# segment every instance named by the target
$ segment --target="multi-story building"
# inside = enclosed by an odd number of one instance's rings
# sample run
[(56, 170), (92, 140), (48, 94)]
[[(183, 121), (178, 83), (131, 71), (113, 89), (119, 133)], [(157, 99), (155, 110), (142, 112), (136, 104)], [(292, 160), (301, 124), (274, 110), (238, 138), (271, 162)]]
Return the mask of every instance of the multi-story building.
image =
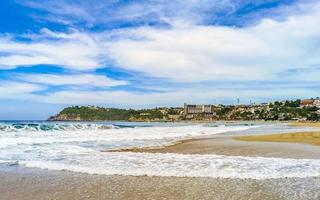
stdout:
[(186, 104), (185, 102), (184, 107), (184, 114), (187, 115), (192, 114), (190, 115), (195, 114), (214, 114), (214, 106), (212, 105), (196, 105)]

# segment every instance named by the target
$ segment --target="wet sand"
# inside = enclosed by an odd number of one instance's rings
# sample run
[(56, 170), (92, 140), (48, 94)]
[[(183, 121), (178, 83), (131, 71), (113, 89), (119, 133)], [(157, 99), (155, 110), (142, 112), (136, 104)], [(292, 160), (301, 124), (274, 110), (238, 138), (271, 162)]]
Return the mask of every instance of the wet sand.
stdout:
[(0, 200), (62, 200), (111, 200), (115, 199), (120, 200), (162, 199), (175, 200), (193, 200), (198, 199), (207, 200), (237, 200), (241, 199), (246, 200), (254, 199), (267, 200), (296, 200), (320, 199), (320, 178), (295, 178), (273, 179), (260, 180), (242, 179), (193, 178), (155, 177), (112, 176), (92, 175), (59, 171), (51, 171), (31, 169), (13, 169), (9, 170), (2, 170), (0, 173)]
[(154, 153), (171, 153), (194, 154), (216, 154), (220, 155), (241, 156), (255, 156), (268, 157), (291, 158), (301, 158), (320, 159), (320, 147), (307, 144), (291, 143), (267, 142), (253, 142), (241, 141), (233, 139), (233, 136), (223, 136), (219, 135), (217, 136), (213, 136), (209, 138), (204, 138), (185, 140), (173, 145), (162, 148), (145, 148), (125, 149), (119, 151), (145, 152)]

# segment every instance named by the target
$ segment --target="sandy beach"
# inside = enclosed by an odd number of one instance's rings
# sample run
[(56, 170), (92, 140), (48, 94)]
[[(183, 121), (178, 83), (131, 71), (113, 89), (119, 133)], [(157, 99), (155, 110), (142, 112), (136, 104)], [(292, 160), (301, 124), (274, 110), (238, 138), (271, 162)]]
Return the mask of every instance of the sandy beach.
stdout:
[(217, 136), (213, 136), (208, 138), (204, 138), (185, 140), (173, 145), (168, 146), (163, 148), (145, 148), (125, 149), (119, 151), (147, 152), (152, 153), (169, 153), (192, 154), (213, 154), (235, 156), (248, 156), (267, 157), (290, 158), (301, 158), (320, 159), (320, 147), (307, 144), (295, 143), (264, 142), (253, 142), (241, 141), (233, 139), (233, 136), (223, 136), (219, 135)]
[(218, 200), (259, 199), (264, 200), (295, 199), (304, 200), (319, 199), (320, 195), (319, 191), (320, 183), (320, 178), (294, 178), (272, 179), (259, 180), (245, 179), (196, 178), (156, 177), (151, 177), (143, 176), (139, 177), (129, 176), (114, 176), (92, 175), (77, 173), (58, 171), (50, 171), (34, 169), (3, 170), (0, 174), (0, 188), (1, 200), (71, 200), (87, 199), (94, 200), (130, 199), (134, 200), (143, 199), (163, 199), (174, 200), (185, 199), (189, 200), (198, 199)]

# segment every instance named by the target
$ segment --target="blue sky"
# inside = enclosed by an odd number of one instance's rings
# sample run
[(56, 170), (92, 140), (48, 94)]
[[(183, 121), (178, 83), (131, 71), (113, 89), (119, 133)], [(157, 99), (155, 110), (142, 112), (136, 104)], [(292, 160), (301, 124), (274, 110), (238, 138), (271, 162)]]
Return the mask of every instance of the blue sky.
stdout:
[(0, 119), (44, 119), (56, 113), (65, 106), (74, 105), (92, 105), (139, 108), (159, 106), (181, 106), (183, 102), (198, 103), (216, 103), (234, 104), (239, 97), (242, 103), (313, 97), (320, 96), (320, 1), (284, 0), (134, 0), (50, 0), (46, 1), (34, 0), (1, 0), (0, 8)]

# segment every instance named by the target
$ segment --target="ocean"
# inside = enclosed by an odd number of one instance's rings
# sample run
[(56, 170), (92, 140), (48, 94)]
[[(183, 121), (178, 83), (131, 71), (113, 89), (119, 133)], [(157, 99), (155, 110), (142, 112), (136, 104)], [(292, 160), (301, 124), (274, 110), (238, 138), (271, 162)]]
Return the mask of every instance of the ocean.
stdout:
[(107, 152), (110, 150), (143, 147), (161, 147), (172, 144), (180, 140), (198, 137), (205, 137), (215, 135), (257, 134), (277, 132), (289, 132), (305, 130), (305, 128), (294, 128), (281, 124), (247, 122), (225, 123), (163, 123), (109, 122), (93, 123), (85, 122), (57, 122), (35, 121), (8, 121), (0, 123), (0, 166), (19, 166), (52, 170), (63, 170), (93, 174), (115, 175), (150, 176), (200, 177), (254, 179), (263, 179), (293, 177), (311, 177), (320, 176), (320, 159), (299, 159), (260, 157), (230, 156), (207, 154), (208, 155), (164, 153)]

